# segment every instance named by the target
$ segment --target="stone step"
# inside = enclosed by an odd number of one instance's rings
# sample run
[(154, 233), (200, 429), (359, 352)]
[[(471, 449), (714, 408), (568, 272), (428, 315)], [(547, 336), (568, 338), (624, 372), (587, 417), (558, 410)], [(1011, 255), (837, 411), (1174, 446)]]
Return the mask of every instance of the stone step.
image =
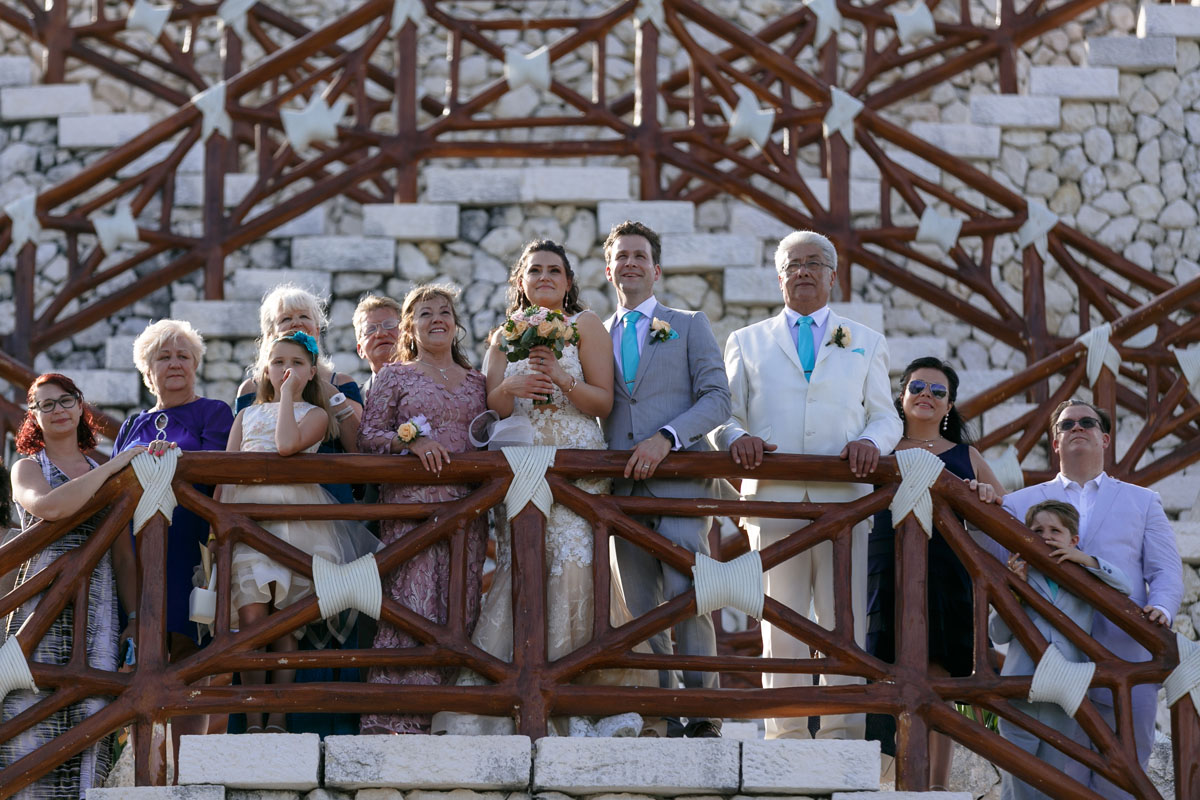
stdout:
[(71, 114), (90, 114), (92, 110), (92, 96), (90, 88), (85, 84), (42, 84), (44, 85), (0, 88), (0, 120), (13, 121), (54, 118)]
[[(770, 266), (755, 267), (730, 267), (724, 271), (724, 302), (730, 305), (782, 307), (782, 298), (776, 271)], [(837, 313), (879, 332), (884, 331), (883, 304), (858, 302), (849, 303), (833, 302), (829, 306)]]
[(108, 337), (104, 344), (104, 362), (106, 370), (111, 370), (128, 372), (136, 369), (134, 364), (132, 352), (133, 344), (136, 336), (121, 334)]
[[(204, 175), (199, 173), (186, 173), (180, 172), (176, 177), (174, 203), (179, 208), (201, 208), (204, 202)], [(229, 173), (224, 176), (223, 203), (226, 208), (237, 206), (247, 195), (258, 180), (257, 173)]]
[[(695, 204), (685, 201), (601, 201), (597, 207), (597, 235), (601, 240), (605, 239), (613, 226), (627, 220), (642, 222), (661, 235), (668, 234), (691, 234), (695, 232)], [(743, 231), (735, 224), (730, 225), (731, 230)]]
[(743, 234), (721, 233), (702, 233), (698, 234), (666, 234), (662, 236), (662, 268), (665, 273), (676, 272), (689, 272), (709, 270), (717, 271), (730, 267), (759, 267), (763, 263), (762, 242), (759, 238)]
[(1153, 484), (1149, 487), (1160, 494), (1164, 509), (1168, 515), (1172, 516), (1184, 514), (1200, 507), (1200, 468), (1191, 467), (1171, 475)]
[(1029, 95), (1050, 96), (1073, 100), (1114, 101), (1119, 99), (1119, 71), (1112, 67), (1040, 66), (1035, 66), (1030, 69)]
[(28, 57), (19, 55), (0, 56), (0, 87), (11, 87), (30, 86), (33, 82), (33, 63)]
[(1110, 67), (1129, 72), (1146, 72), (1162, 69), (1173, 69), (1176, 64), (1177, 40), (1172, 36), (1158, 36), (1143, 38), (1124, 36), (1108, 36), (1104, 37), (1089, 37), (1085, 42), (1088, 66), (1099, 67)]
[(86, 800), (227, 800), (226, 789), (220, 785), (187, 785), (189, 786), (89, 788), (86, 792)]
[(145, 131), (151, 124), (150, 115), (143, 113), (107, 113), (103, 114), (67, 115), (58, 118), (58, 143), (61, 148), (111, 148), (130, 140)]
[(960, 382), (958, 394), (960, 404), (965, 401), (1007, 379), (1012, 377), (1014, 373), (1010, 370), (998, 369), (962, 369), (958, 371)]
[(105, 406), (130, 407), (140, 404), (140, 389), (143, 383), (127, 371), (121, 371), (106, 369), (72, 369), (69, 373), (87, 399)]
[(1162, 37), (1173, 37), (1177, 39), (1200, 39), (1200, 6), (1182, 4), (1172, 5), (1147, 2), (1140, 6), (1137, 24), (1137, 36), (1141, 38)]
[[(864, 180), (852, 178), (850, 182), (850, 191), (849, 206), (851, 215), (879, 214), (880, 182), (876, 180)], [(828, 211), (829, 205), (829, 182), (826, 178), (806, 177), (805, 182), (823, 208)]]
[(240, 268), (231, 278), (227, 279), (227, 295), (245, 300), (262, 297), (269, 291), (282, 283), (291, 282), (310, 291), (319, 297), (327, 298), (331, 296), (332, 288), (332, 273), (317, 270)]
[(978, 95), (971, 98), (970, 107), (972, 122), (977, 124), (1012, 128), (1056, 130), (1061, 126), (1061, 99), (1057, 97), (1045, 97), (1026, 95)]
[(916, 136), (954, 156), (976, 159), (993, 159), (998, 157), (1000, 152), (1000, 129), (992, 125), (981, 125), (965, 123), (947, 123), (913, 122), (909, 130)]
[(340, 789), (362, 789), (370, 787), (401, 789), (451, 790), (460, 789), (497, 791), (528, 789), (532, 757), (529, 737), (523, 736), (448, 736), (330, 736), (325, 739), (325, 786)]
[(629, 200), (631, 195), (629, 170), (622, 167), (590, 167), (535, 166), (516, 168), (453, 168), (431, 167), (423, 170), (426, 186), (424, 201), (429, 202), (458, 203), (472, 206), (540, 202), (560, 204), (594, 204), (604, 200)]
[(394, 275), (396, 263), (396, 242), (393, 238), (358, 236), (310, 236), (292, 239), (291, 264), (293, 268), (303, 270), (318, 270), (330, 272), (362, 272)]
[(894, 376), (899, 375), (907, 365), (917, 358), (929, 356), (945, 360), (949, 354), (949, 345), (945, 338), (934, 336), (908, 336), (888, 335), (887, 340), (889, 355), (889, 373)]
[(318, 734), (277, 734), (227, 735), (181, 736), (178, 784), (184, 785), (196, 784), (225, 786), (231, 788), (285, 790), (309, 790), (319, 787), (321, 744)]
[(1180, 554), (1184, 563), (1194, 566), (1200, 565), (1200, 521), (1180, 520), (1172, 522)]
[(459, 238), (459, 205), (455, 203), (396, 203), (392, 204), (363, 204), (363, 232), (369, 236), (391, 237), (399, 241), (419, 242), (424, 241), (451, 241)]
[[(224, 339), (252, 339), (259, 336), (259, 302), (257, 298), (252, 300), (186, 301), (174, 301), (171, 305), (171, 318), (188, 320), (203, 336)], [(280, 272), (281, 278), (286, 273)]]

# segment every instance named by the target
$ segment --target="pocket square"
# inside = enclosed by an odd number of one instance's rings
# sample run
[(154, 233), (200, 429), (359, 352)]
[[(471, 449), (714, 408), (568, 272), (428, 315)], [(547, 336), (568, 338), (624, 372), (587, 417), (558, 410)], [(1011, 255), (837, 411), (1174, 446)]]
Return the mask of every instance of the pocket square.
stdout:
[(851, 351), (865, 356), (865, 352), (864, 348), (858, 347), (860, 348), (855, 348)]

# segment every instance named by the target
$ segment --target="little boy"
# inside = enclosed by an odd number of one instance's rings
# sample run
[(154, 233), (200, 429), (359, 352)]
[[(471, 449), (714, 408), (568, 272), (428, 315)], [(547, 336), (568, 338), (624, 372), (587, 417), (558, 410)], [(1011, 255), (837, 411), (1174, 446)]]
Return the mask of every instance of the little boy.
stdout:
[[(1055, 550), (1050, 555), (1059, 562), (1074, 561), (1122, 593), (1129, 595), (1131, 588), (1125, 573), (1116, 565), (1078, 550), (1079, 512), (1070, 504), (1054, 499), (1029, 507), (1025, 524)], [(1034, 589), (1086, 632), (1091, 633), (1094, 609), (1080, 598), (1066, 591), (1038, 570), (1028, 568), (1024, 561), (1015, 556), (1008, 561), (1010, 569), (1025, 578)], [(1005, 676), (1033, 674), (1037, 665), (1013, 634), (999, 614), (993, 611), (989, 621), (989, 634), (996, 644), (1010, 643), (1001, 673)], [(1077, 723), (1056, 703), (1011, 701), (1018, 710), (1086, 745), (1087, 741)], [(1002, 736), (1056, 769), (1064, 770), (1070, 760), (1056, 749), (1018, 726), (1001, 719), (999, 725)], [(1028, 615), (1051, 647), (1057, 647), (1067, 661), (1085, 662), (1087, 657), (1048, 621), (1031, 608)], [(1054, 800), (1053, 798), (1003, 771), (1001, 800)]]

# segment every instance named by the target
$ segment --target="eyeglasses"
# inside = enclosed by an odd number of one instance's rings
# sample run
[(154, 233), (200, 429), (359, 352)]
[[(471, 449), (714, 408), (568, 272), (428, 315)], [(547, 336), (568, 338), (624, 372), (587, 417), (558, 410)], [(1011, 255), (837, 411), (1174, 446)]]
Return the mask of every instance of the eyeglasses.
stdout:
[(948, 395), (948, 390), (945, 385), (938, 383), (931, 383), (918, 379), (914, 379), (909, 382), (907, 387), (908, 393), (914, 396), (921, 394), (928, 387), (932, 396), (939, 399), (944, 398)]
[(399, 320), (390, 319), (380, 323), (373, 323), (366, 326), (362, 329), (362, 337), (369, 337), (383, 331), (387, 331), (396, 330), (399, 325)]
[(816, 274), (826, 269), (833, 269), (828, 265), (819, 261), (810, 261), (806, 262), (791, 262), (786, 265), (783, 270), (783, 275), (789, 277), (797, 274), (802, 271), (812, 274)]
[(49, 413), (53, 412), (56, 406), (65, 409), (73, 408), (79, 402), (79, 398), (71, 394), (65, 394), (55, 399), (48, 399), (33, 403), (29, 407), (30, 410), (39, 410), (44, 413)]
[(1099, 419), (1094, 417), (1085, 417), (1078, 419), (1063, 419), (1058, 422), (1057, 427), (1060, 432), (1065, 432), (1074, 429), (1077, 425), (1084, 430), (1098, 427), (1102, 424)]

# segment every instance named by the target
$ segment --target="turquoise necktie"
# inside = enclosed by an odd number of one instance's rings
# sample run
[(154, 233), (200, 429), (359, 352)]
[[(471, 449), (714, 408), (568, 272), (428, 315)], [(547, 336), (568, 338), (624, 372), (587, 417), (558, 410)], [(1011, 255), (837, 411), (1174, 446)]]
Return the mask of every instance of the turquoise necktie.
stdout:
[(1056, 601), (1059, 587), (1057, 583), (1052, 580), (1047, 578), (1047, 583), (1051, 593), (1051, 599)]
[(624, 381), (628, 391), (632, 393), (640, 360), (636, 323), (643, 315), (635, 310), (627, 312), (622, 320), (623, 328), (621, 348), (622, 370)]
[(810, 316), (800, 316), (797, 321), (798, 328), (797, 335), (797, 353), (801, 364), (805, 372), (806, 377), (810, 377), (815, 364), (815, 354), (811, 329), (814, 321)]

